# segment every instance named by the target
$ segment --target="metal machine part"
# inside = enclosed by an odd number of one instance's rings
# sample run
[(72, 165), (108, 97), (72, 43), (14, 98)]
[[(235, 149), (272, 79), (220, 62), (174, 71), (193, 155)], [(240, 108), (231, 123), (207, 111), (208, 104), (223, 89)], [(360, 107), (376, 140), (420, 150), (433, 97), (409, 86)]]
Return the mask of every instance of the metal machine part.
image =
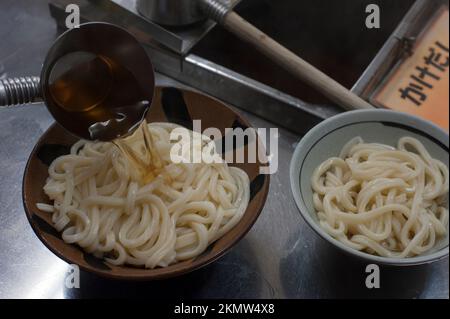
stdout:
[(186, 26), (209, 19), (218, 22), (222, 21), (227, 12), (232, 9), (232, 4), (235, 2), (231, 0), (137, 0), (136, 5), (137, 10), (141, 15), (150, 20), (161, 25), (170, 27), (177, 26)]
[[(119, 24), (128, 29), (143, 43), (157, 71), (239, 107), (299, 133), (304, 133), (320, 121), (342, 111), (331, 104), (317, 93), (300, 83), (259, 55), (249, 47), (241, 44), (219, 28), (213, 29), (215, 23), (210, 20), (181, 28), (163, 27), (140, 15), (136, 8), (136, 0), (101, 0), (97, 1), (77, 0), (81, 10), (82, 18), (86, 21), (106, 21)], [(377, 31), (358, 29), (359, 24), (364, 25), (364, 14), (361, 15), (361, 21), (352, 19), (343, 24), (340, 17), (333, 18), (335, 11), (342, 7), (331, 1), (319, 1), (318, 6), (329, 10), (321, 12), (311, 11), (306, 3), (287, 0), (281, 4), (270, 1), (257, 1), (247, 0), (238, 5), (236, 9), (251, 21), (290, 48), (349, 88), (366, 77), (365, 70), (391, 33), (402, 19), (414, 0), (395, 2), (384, 1), (382, 5), (390, 8), (383, 14), (383, 29)], [(64, 28), (65, 16), (65, 5), (75, 1), (63, 0), (52, 0), (50, 5), (51, 13), (60, 27)], [(348, 8), (344, 13), (350, 16), (364, 10), (364, 4), (357, 4), (352, 1), (345, 1)], [(279, 20), (287, 14), (302, 15), (302, 20)], [(316, 14), (325, 15), (330, 20), (326, 26), (317, 21)], [(335, 31), (337, 19), (341, 22)], [(299, 33), (292, 34), (292, 30), (298, 30)], [(248, 59), (242, 60), (244, 52)], [(322, 38), (327, 44), (321, 45)], [(262, 64), (266, 71), (262, 74)]]
[[(58, 22), (62, 28), (65, 28), (64, 23), (66, 15), (65, 10), (67, 5), (73, 3), (77, 4), (80, 8), (82, 22), (97, 21), (107, 22), (119, 25), (125, 28), (135, 35), (141, 42), (148, 45), (152, 44), (170, 50), (171, 53), (184, 56), (217, 24), (213, 20), (207, 19), (183, 27), (171, 26), (162, 26), (139, 12), (137, 0), (98, 0), (94, 1), (86, 0), (52, 0), (50, 3), (50, 11), (52, 15)], [(242, 0), (229, 0), (231, 8)]]
[(40, 81), (39, 77), (32, 76), (34, 77), (24, 77), (0, 79), (0, 106), (11, 106), (42, 101), (41, 94)]
[(197, 5), (197, 0), (137, 0), (137, 9), (140, 14), (154, 22), (162, 25), (171, 26), (183, 26), (192, 24), (206, 19), (203, 13)]
[[(185, 26), (202, 21), (204, 21), (209, 18), (204, 11), (200, 4), (208, 1), (200, 0), (138, 0), (136, 5), (139, 13), (145, 17), (156, 23), (166, 26)], [(230, 4), (229, 1), (222, 0), (228, 8)]]

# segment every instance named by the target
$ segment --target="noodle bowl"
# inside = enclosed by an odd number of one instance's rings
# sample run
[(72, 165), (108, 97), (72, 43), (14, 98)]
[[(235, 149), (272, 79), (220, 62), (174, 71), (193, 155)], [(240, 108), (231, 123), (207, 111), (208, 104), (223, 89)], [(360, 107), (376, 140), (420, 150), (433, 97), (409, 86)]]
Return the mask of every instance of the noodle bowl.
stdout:
[(355, 138), (344, 146), (339, 157), (330, 158), (317, 167), (311, 179), (313, 191), (313, 203), (319, 219), (320, 226), (330, 235), (351, 248), (384, 257), (402, 258), (420, 255), (434, 248), (438, 239), (446, 235), (449, 216), (448, 210), (449, 172), (445, 164), (433, 158), (419, 141), (410, 137), (403, 137), (398, 142), (397, 148), (382, 144), (366, 143), (360, 138)]
[[(80, 141), (72, 146), (70, 154), (59, 157), (49, 166), (49, 177), (43, 189), (52, 201), (54, 205), (38, 204), (39, 209), (51, 213), (55, 228), (62, 233), (64, 242), (76, 244), (98, 257), (104, 257), (110, 264), (143, 266), (147, 268), (164, 267), (177, 262), (193, 258), (205, 251), (208, 245), (220, 238), (238, 223), (246, 210), (249, 200), (249, 179), (246, 173), (238, 168), (230, 167), (224, 162), (192, 164), (186, 163), (173, 163), (170, 159), (170, 151), (174, 143), (170, 141), (170, 132), (179, 126), (166, 123), (151, 123), (148, 127), (158, 159), (155, 169), (143, 182), (135, 178), (135, 171), (133, 166), (112, 143), (104, 143)], [(139, 140), (130, 140), (129, 146), (139, 150)]]

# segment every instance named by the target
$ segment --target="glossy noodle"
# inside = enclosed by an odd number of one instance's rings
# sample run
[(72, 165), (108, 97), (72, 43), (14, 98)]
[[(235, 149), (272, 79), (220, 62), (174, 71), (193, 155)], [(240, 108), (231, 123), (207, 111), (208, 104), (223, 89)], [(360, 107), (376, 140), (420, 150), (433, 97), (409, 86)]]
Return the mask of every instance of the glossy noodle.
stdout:
[(312, 182), (314, 205), (321, 227), (334, 238), (354, 249), (385, 257), (405, 258), (423, 254), (433, 249), (440, 238), (446, 237), (449, 217), (448, 207), (449, 171), (445, 164), (431, 157), (429, 153), (419, 140), (409, 137), (403, 137), (398, 142), (397, 148), (382, 144), (366, 143), (360, 138), (356, 138), (345, 145), (339, 157), (330, 158), (321, 164), (313, 173)]
[[(170, 132), (179, 126), (166, 123), (154, 123), (148, 126), (155, 152), (153, 156), (154, 170), (143, 182), (136, 178), (136, 172), (130, 161), (125, 159), (122, 152), (112, 143), (106, 143), (79, 141), (71, 148), (71, 153), (56, 159), (49, 167), (49, 177), (44, 188), (45, 193), (53, 200), (53, 205), (38, 204), (39, 209), (50, 212), (55, 226), (62, 234), (64, 242), (80, 245), (86, 251), (115, 265), (134, 265), (148, 268), (163, 267), (199, 256), (212, 243), (224, 235), (240, 221), (247, 207), (249, 200), (249, 180), (247, 174), (239, 168), (230, 167), (224, 162), (208, 164), (173, 163), (169, 154), (174, 143), (170, 139)], [(127, 145), (139, 150), (139, 140), (131, 140)]]

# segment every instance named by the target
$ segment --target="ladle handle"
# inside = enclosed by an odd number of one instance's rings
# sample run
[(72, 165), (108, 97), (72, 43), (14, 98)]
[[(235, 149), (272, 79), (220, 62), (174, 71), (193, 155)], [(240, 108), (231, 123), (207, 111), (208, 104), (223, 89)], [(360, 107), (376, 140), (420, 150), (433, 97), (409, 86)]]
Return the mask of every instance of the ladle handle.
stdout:
[(0, 80), (0, 108), (5, 107), (20, 105), (42, 101), (41, 97), (40, 78), (33, 76), (31, 77), (26, 77), (8, 78)]
[(221, 0), (199, 0), (202, 9), (209, 17), (221, 24), (227, 29), (243, 40), (253, 45), (260, 51), (293, 75), (299, 78), (325, 95), (330, 99), (347, 110), (362, 109), (370, 109), (375, 107), (370, 104), (298, 56), (246, 21), (235, 12)]

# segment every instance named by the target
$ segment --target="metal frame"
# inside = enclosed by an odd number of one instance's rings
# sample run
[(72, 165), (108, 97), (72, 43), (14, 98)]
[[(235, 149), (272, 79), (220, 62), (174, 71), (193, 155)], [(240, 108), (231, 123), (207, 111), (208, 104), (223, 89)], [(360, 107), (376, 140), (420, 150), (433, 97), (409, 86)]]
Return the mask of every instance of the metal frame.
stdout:
[(382, 86), (383, 82), (396, 68), (402, 61), (412, 53), (415, 41), (419, 36), (430, 19), (434, 16), (438, 9), (444, 5), (448, 5), (450, 0), (417, 0), (416, 2), (393, 33), (354, 86), (352, 91), (374, 104), (372, 98), (376, 93), (378, 88)]
[(70, 3), (74, 3), (79, 6), (84, 21), (100, 21), (113, 23), (124, 27), (129, 30), (143, 43), (151, 43), (156, 42), (181, 55), (186, 55), (192, 48), (199, 41), (217, 24), (213, 21), (207, 20), (188, 27), (168, 29), (156, 24), (139, 14), (136, 7), (136, 0), (52, 0), (50, 4), (50, 10), (53, 17), (59, 21), (62, 19), (65, 20), (64, 16), (65, 12), (64, 8)]

